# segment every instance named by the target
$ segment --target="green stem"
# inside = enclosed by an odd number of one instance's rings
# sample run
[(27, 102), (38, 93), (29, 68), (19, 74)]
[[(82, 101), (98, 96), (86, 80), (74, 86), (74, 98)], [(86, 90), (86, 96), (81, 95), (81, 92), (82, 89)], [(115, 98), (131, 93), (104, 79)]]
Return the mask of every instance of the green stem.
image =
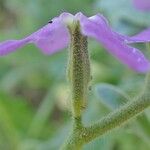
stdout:
[(150, 106), (150, 73), (148, 73), (146, 77), (145, 83), (145, 87), (144, 87), (143, 91), (140, 96), (139, 96), (132, 101), (129, 102), (123, 106), (119, 109), (110, 114), (103, 118), (99, 121), (91, 126), (86, 128), (87, 132), (85, 139), (86, 142), (89, 142), (97, 137), (102, 135), (109, 131), (126, 123), (132, 118), (136, 116), (142, 112), (143, 111)]
[(88, 85), (88, 84), (90, 80), (90, 67), (88, 51), (87, 46), (87, 37), (81, 34), (80, 29), (80, 25), (78, 21), (77, 20), (72, 23), (73, 24), (68, 25), (68, 26), (70, 33), (71, 40), (69, 52), (69, 62), (68, 67), (69, 65), (68, 71), (68, 75), (71, 87), (71, 101), (72, 112), (73, 120), (73, 130), (67, 141), (62, 148), (64, 150), (79, 150), (81, 149), (83, 145), (82, 134), (83, 129), (82, 120), (82, 112), (85, 107), (87, 99)]
[(61, 150), (81, 150), (84, 144), (84, 139), (83, 137), (85, 129), (82, 124), (82, 122), (81, 118), (77, 118), (79, 119), (74, 119), (73, 124), (73, 130), (68, 138), (68, 139), (64, 145), (63, 146)]
[[(115, 128), (116, 128), (126, 123), (132, 118), (136, 117), (138, 115), (143, 111), (150, 106), (150, 74), (148, 74), (146, 78), (145, 86), (143, 91), (140, 96), (129, 102), (125, 104), (125, 105), (111, 113), (106, 116), (99, 121), (95, 123), (89, 127), (83, 127), (82, 124), (78, 123), (82, 126), (74, 126), (74, 128), (66, 143), (64, 145), (63, 150), (81, 150), (84, 145), (85, 144), (95, 139), (96, 138), (101, 136)], [(78, 121), (81, 122), (81, 121), (82, 120)]]
[(119, 109), (110, 114), (91, 126), (86, 128), (87, 132), (86, 130), (87, 133), (85, 137), (86, 144), (88, 142), (89, 142), (94, 139), (106, 133), (112, 129), (113, 129), (122, 125), (125, 123), (126, 123), (132, 118), (136, 116), (140, 113), (145, 109), (150, 106), (150, 94), (143, 94), (134, 100), (130, 102), (129, 102), (125, 105)]

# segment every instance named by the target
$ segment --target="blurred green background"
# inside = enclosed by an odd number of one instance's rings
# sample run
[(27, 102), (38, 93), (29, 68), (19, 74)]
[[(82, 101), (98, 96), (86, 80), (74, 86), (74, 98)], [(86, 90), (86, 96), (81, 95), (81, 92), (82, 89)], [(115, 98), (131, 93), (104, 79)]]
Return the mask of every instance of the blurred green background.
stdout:
[[(58, 150), (60, 146), (64, 141), (69, 132), (71, 125), (71, 115), (69, 111), (69, 101), (70, 96), (68, 83), (66, 79), (66, 73), (68, 54), (67, 50), (62, 51), (51, 56), (45, 56), (33, 45), (28, 45), (14, 53), (0, 58), (0, 150)], [(129, 35), (132, 35), (149, 26), (150, 26), (150, 12), (142, 12), (134, 8), (131, 0), (45, 0), (0, 0), (0, 41), (13, 38), (19, 39), (35, 31), (48, 22), (52, 18), (64, 11), (72, 13), (76, 13), (80, 11), (89, 16), (99, 13), (103, 13), (108, 19), (112, 27), (118, 32)], [(91, 83), (92, 88), (89, 94), (88, 106), (84, 114), (84, 123), (89, 124), (107, 114), (126, 102), (126, 96), (132, 97), (137, 95), (142, 88), (144, 79), (144, 75), (135, 73), (108, 54), (102, 46), (91, 38), (89, 41), (89, 50), (91, 58), (91, 66), (93, 79)], [(86, 150), (150, 150), (150, 110), (148, 109), (136, 119), (134, 119), (129, 123), (120, 129), (116, 129), (104, 136), (90, 143), (83, 148)], [(142, 49), (144, 53), (148, 55), (147, 46), (138, 44), (136, 46)]]

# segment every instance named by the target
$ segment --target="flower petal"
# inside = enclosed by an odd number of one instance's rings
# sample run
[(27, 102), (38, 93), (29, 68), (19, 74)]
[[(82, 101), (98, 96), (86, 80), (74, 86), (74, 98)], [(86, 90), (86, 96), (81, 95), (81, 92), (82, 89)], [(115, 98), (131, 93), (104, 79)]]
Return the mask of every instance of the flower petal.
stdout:
[(141, 10), (150, 10), (150, 0), (133, 0), (133, 5), (134, 3), (135, 7)]
[(48, 54), (52, 54), (66, 47), (68, 47), (67, 46), (69, 42), (69, 34), (67, 29), (63, 22), (61, 17), (55, 17), (51, 22), (32, 34), (25, 38), (21, 40), (13, 40), (5, 41), (1, 43), (0, 44), (0, 55), (4, 55), (14, 51), (19, 48), (25, 45), (26, 44), (30, 43), (34, 43), (37, 47), (41, 49), (43, 53)]
[(150, 28), (148, 29), (147, 29), (138, 34), (131, 37), (124, 37), (126, 38), (126, 42), (129, 43), (134, 43), (145, 42), (143, 43), (147, 42), (150, 42)]
[(132, 69), (139, 72), (146, 72), (150, 70), (150, 63), (141, 52), (137, 49), (127, 45), (124, 41), (125, 41), (125, 37), (118, 34), (112, 31), (112, 30), (109, 26), (106, 20), (102, 15), (98, 15), (88, 18), (85, 16), (81, 14), (77, 17), (80, 18), (81, 28), (84, 35), (89, 36), (94, 38), (102, 44), (107, 50), (110, 53), (118, 59), (123, 63), (127, 65)]
[(26, 39), (20, 40), (8, 40), (1, 43), (0, 44), (0, 56), (2, 56), (10, 53), (21, 47), (22, 47), (29, 42), (29, 40), (25, 38)]
[(30, 36), (31, 42), (33, 42), (37, 47), (41, 49), (43, 53), (48, 54), (52, 54), (56, 52), (61, 50), (62, 49), (67, 47), (69, 42), (69, 34), (67, 28), (61, 23), (63, 22), (54, 22), (51, 24), (49, 24), (45, 26), (37, 32), (33, 34)]

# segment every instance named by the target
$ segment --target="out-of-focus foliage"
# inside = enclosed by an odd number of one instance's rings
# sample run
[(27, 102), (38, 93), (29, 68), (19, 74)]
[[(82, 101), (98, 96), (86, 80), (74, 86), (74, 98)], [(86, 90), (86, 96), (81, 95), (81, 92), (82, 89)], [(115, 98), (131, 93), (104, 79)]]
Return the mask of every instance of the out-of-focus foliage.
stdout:
[[(65, 50), (52, 56), (44, 56), (34, 45), (28, 45), (15, 53), (0, 58), (0, 149), (5, 150), (57, 150), (64, 141), (65, 137), (69, 134), (71, 116), (69, 111), (70, 105), (70, 98), (68, 82), (66, 78), (67, 59), (68, 55), (67, 50)], [(88, 0), (84, 1), (78, 0), (38, 0), (34, 1), (28, 0), (0, 0), (0, 40), (3, 40), (13, 38), (20, 38), (25, 36), (36, 30), (49, 21), (50, 19), (64, 11), (68, 11), (74, 13), (80, 11), (88, 15), (93, 15), (96, 13), (104, 13), (114, 28), (114, 30), (131, 35), (150, 25), (150, 13), (141, 12), (135, 9), (130, 0)], [(89, 40), (89, 51), (91, 55), (91, 66), (93, 79), (91, 83), (92, 89), (90, 92), (87, 108), (84, 114), (84, 121), (87, 125), (99, 119), (114, 109), (116, 104), (119, 107), (122, 102), (122, 96), (128, 94), (131, 98), (137, 95), (141, 89), (144, 80), (144, 76), (133, 72), (121, 64), (111, 56), (96, 42), (92, 40)], [(150, 148), (149, 142), (150, 134), (150, 123), (149, 110), (147, 110), (144, 115), (140, 116), (137, 121), (133, 120), (131, 123), (104, 136), (92, 142), (85, 146), (85, 150), (101, 149), (106, 150), (149, 150)], [(95, 87), (101, 87), (102, 95), (96, 96)], [(146, 47), (143, 45), (138, 45), (146, 54)], [(100, 84), (100, 82), (105, 82), (111, 84), (106, 86)], [(113, 108), (107, 107), (113, 105)]]
[(98, 10), (101, 9), (101, 12), (106, 13), (104, 14), (108, 17), (115, 29), (123, 33), (133, 34), (137, 32), (140, 29), (145, 28), (150, 26), (150, 12), (146, 12), (138, 10), (135, 7), (132, 0), (114, 0), (112, 3), (112, 0), (100, 0), (102, 1), (97, 1), (96, 6), (96, 7)]

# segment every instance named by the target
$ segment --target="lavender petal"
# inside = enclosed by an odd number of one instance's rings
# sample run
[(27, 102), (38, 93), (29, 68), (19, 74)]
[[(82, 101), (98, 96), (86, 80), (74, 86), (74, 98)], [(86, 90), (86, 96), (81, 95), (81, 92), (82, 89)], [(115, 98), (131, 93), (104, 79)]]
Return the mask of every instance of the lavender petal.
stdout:
[(22, 47), (29, 42), (29, 40), (25, 38), (26, 39), (20, 40), (8, 40), (0, 43), (0, 56), (6, 55), (10, 53), (15, 51), (17, 49)]
[(80, 17), (81, 28), (84, 35), (89, 36), (96, 39), (98, 41), (106, 48), (109, 53), (110, 53), (118, 59), (124, 64), (131, 68), (132, 69), (138, 72), (144, 73), (150, 70), (150, 64), (149, 60), (146, 59), (142, 52), (139, 52), (141, 51), (137, 49), (127, 45), (127, 44), (125, 41), (125, 37), (118, 34), (112, 31), (112, 29), (111, 29), (106, 21), (106, 19), (100, 15), (98, 15), (88, 18), (85, 16), (80, 14), (79, 19)]
[(66, 27), (63, 23), (61, 18), (59, 17), (57, 17), (53, 19), (52, 22), (46, 25), (37, 31), (25, 38), (20, 40), (11, 40), (5, 41), (0, 43), (0, 55), (5, 55), (15, 51), (16, 50), (20, 48), (29, 43), (33, 43), (34, 44), (39, 48), (41, 49), (44, 54), (52, 54), (68, 46), (69, 40), (69, 35), (68, 31)]
[(150, 0), (133, 0), (133, 3), (136, 8), (140, 10), (147, 11), (149, 10), (150, 12)]
[(142, 42), (147, 43), (145, 42), (150, 42), (150, 28), (147, 29), (143, 31), (138, 34), (135, 35), (131, 37), (126, 37), (126, 42), (129, 43), (137, 43)]

